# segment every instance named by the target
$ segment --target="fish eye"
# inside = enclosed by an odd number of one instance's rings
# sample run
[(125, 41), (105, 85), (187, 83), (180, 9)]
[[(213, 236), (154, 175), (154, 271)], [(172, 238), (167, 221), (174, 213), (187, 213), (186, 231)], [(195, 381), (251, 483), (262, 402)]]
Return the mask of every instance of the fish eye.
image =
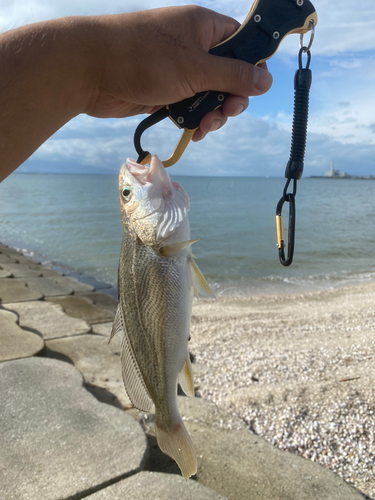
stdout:
[(131, 191), (130, 187), (126, 186), (123, 190), (122, 193), (122, 197), (126, 200), (124, 201), (129, 201), (131, 197)]

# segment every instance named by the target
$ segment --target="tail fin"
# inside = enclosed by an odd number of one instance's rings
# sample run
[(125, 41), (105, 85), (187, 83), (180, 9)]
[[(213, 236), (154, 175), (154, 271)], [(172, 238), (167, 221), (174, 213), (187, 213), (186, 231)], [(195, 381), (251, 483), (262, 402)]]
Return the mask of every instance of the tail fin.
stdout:
[(163, 452), (173, 458), (177, 463), (185, 480), (186, 480), (197, 472), (197, 459), (191, 439), (186, 429), (182, 420), (181, 419), (180, 423), (171, 430), (167, 431), (156, 425), (156, 436), (159, 447)]

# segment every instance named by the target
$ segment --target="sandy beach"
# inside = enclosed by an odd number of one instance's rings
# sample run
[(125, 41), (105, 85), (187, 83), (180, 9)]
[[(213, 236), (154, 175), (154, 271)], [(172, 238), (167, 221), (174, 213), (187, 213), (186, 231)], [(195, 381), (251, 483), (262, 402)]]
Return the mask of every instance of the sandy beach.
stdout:
[(371, 497), (375, 497), (375, 289), (375, 283), (332, 290), (283, 296), (271, 296), (221, 299), (217, 302), (202, 300), (194, 305), (190, 348), (200, 368), (196, 381), (199, 395), (215, 402), (222, 408), (243, 418), (254, 431), (276, 446), (317, 462), (333, 471)]

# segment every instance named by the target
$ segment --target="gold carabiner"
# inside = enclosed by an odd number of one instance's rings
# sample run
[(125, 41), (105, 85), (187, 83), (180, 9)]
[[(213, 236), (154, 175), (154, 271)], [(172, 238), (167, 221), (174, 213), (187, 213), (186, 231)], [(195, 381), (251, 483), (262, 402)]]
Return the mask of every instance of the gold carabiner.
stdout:
[[(165, 168), (169, 167), (175, 164), (181, 157), (191, 140), (193, 136), (196, 129), (192, 130), (185, 129), (175, 149), (171, 155), (168, 159), (162, 162)], [(147, 156), (142, 159), (139, 163), (143, 165), (150, 164), (151, 158), (151, 154), (147, 152)]]
[(191, 140), (194, 134), (196, 129), (188, 130), (190, 129), (185, 129), (175, 149), (171, 155), (168, 159), (162, 162), (165, 168), (174, 165), (181, 157)]
[[(134, 142), (135, 148), (139, 156), (137, 162), (141, 164), (149, 164), (151, 160), (151, 154), (147, 151), (143, 150), (140, 142), (143, 132), (160, 121), (169, 116), (169, 110), (167, 105), (166, 107), (162, 108), (145, 119), (138, 125), (134, 135)], [(197, 128), (191, 129), (185, 128), (173, 152), (169, 158), (162, 162), (166, 168), (175, 164), (181, 157), (191, 140)]]
[(285, 248), (284, 230), (283, 221), (283, 217), (280, 212), (280, 214), (276, 214), (276, 232), (277, 246), (278, 250)]

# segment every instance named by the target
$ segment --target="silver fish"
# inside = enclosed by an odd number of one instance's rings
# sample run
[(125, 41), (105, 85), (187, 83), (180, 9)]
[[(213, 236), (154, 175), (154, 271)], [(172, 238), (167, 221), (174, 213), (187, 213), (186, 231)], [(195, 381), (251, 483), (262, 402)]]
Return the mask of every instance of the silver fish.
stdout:
[(194, 261), (191, 251), (191, 245), (194, 241), (190, 240), (190, 228), (188, 216), (189, 204), (188, 195), (178, 183), (172, 181), (158, 158), (153, 155), (150, 166), (141, 165), (130, 159), (121, 167), (119, 178), (119, 193), (123, 232), (123, 239), (119, 264), (118, 284), (119, 290), (119, 303), (110, 338), (120, 331), (122, 338), (121, 359), (124, 385), (130, 399), (136, 408), (146, 412), (155, 411), (156, 436), (160, 449), (176, 461), (185, 479), (197, 472), (197, 459), (191, 439), (185, 427), (178, 409), (177, 398), (177, 381), (187, 395), (194, 397), (193, 375), (188, 350), (193, 294), (213, 295), (207, 283)]

